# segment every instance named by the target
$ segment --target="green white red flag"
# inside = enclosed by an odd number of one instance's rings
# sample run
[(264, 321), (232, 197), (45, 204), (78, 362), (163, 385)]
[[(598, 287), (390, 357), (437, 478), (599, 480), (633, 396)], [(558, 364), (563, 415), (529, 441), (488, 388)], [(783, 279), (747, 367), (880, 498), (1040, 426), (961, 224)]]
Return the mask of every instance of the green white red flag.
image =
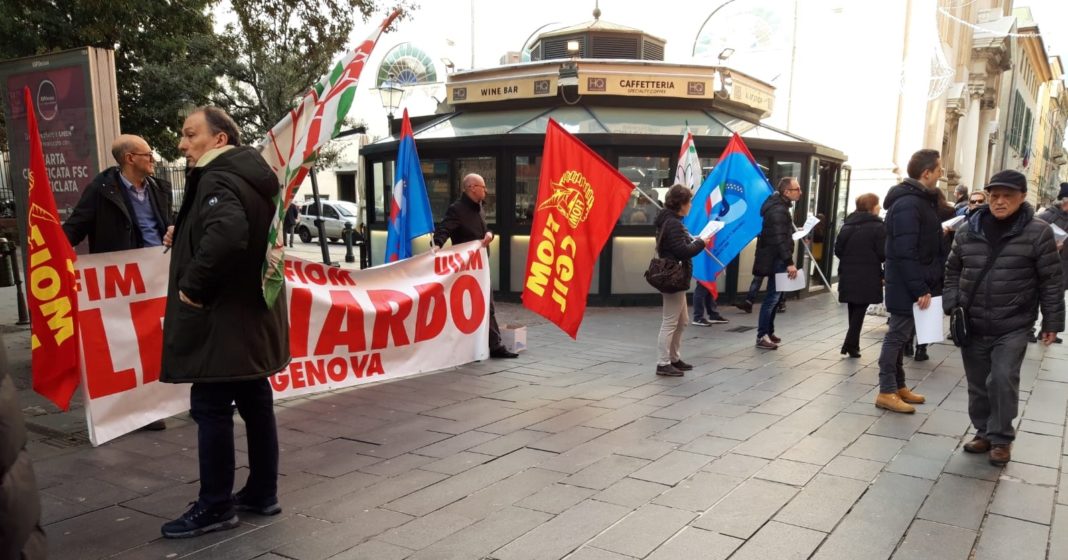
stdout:
[(702, 169), (692, 134), (687, 126), (684, 136), (683, 142), (680, 150), (674, 182), (688, 187), (691, 191), (695, 192), (702, 182)]
[(283, 285), (283, 269), (284, 247), (282, 231), (286, 209), (314, 162), (321, 147), (336, 136), (353, 103), (360, 75), (379, 37), (401, 13), (398, 8), (384, 20), (365, 41), (336, 64), (330, 73), (320, 80), (304, 97), (298, 106), (272, 128), (262, 143), (261, 153), (277, 175), (280, 185), (279, 195), (275, 198), (276, 208), (269, 233), (262, 279), (263, 294), (268, 306), (273, 305)]

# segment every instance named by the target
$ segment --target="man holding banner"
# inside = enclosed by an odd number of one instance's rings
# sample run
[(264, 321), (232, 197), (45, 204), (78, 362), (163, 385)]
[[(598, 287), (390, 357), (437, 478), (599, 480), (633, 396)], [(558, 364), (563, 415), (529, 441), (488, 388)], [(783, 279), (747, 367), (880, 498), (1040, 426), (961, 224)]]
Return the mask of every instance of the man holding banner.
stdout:
[[(459, 199), (449, 206), (443, 219), (434, 232), (432, 243), (432, 251), (436, 251), (443, 246), (446, 240), (450, 240), (454, 246), (471, 241), (482, 240), (483, 246), (488, 247), (494, 236), (489, 230), (484, 216), (482, 205), (487, 193), (487, 188), (484, 178), (474, 173), (465, 176), (461, 182), (462, 193)], [(489, 309), (489, 342), (490, 356), (494, 358), (517, 358), (519, 355), (506, 349), (501, 340), (500, 329), (495, 317), (495, 312), (491, 293)]]
[[(277, 501), (278, 445), (270, 376), (286, 367), (290, 358), (285, 290), (280, 292), (273, 306), (268, 307), (261, 289), (261, 276), (266, 256), (262, 248), (266, 246), (279, 187), (276, 175), (256, 149), (241, 145), (237, 126), (223, 110), (213, 107), (201, 107), (186, 118), (179, 147), (191, 168), (174, 235), (164, 327), (164, 342), (160, 380), (169, 383), (191, 383), (190, 413), (197, 425), (201, 485), (198, 499), (184, 515), (163, 525), (161, 531), (167, 538), (185, 538), (238, 526), (237, 510), (273, 515), (281, 511)], [(235, 461), (232, 408), (234, 403), (246, 426), (250, 472), (245, 487), (233, 496)]]

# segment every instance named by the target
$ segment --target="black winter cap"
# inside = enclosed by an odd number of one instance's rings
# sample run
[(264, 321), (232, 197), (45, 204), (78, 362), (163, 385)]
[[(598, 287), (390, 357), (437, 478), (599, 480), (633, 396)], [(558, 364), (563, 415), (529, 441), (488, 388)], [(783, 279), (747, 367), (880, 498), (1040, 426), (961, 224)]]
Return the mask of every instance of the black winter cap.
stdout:
[(1068, 182), (1061, 182), (1059, 193), (1057, 199), (1059, 200), (1068, 199)]
[(996, 173), (991, 177), (990, 182), (986, 185), (985, 190), (989, 190), (993, 187), (1000, 186), (1016, 189), (1022, 192), (1027, 192), (1027, 179), (1023, 174), (1015, 170), (1004, 170)]

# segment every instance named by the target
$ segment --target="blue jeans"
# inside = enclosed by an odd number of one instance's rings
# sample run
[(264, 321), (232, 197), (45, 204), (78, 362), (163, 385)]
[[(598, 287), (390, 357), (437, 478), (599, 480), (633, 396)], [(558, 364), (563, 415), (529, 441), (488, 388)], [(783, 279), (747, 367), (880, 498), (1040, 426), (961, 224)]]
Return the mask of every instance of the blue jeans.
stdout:
[(198, 450), (201, 484), (199, 498), (201, 505), (212, 507), (231, 507), (235, 473), (235, 455), (233, 413), (234, 404), (245, 423), (249, 466), (249, 475), (245, 487), (246, 495), (254, 501), (268, 501), (276, 497), (279, 455), (276, 424), (273, 407), (273, 391), (266, 377), (254, 380), (229, 382), (192, 383), (190, 396), (191, 404), (190, 413), (198, 428)]
[(698, 282), (694, 291), (693, 298), (694, 311), (693, 314), (693, 320), (698, 321), (706, 318), (706, 315), (710, 318), (718, 314), (718, 306), (710, 291), (702, 283)]
[[(768, 283), (765, 297), (761, 305), (758, 322), (757, 340), (764, 336), (774, 334), (774, 320), (782, 294), (777, 291), (774, 274), (768, 276)], [(784, 262), (776, 261), (773, 268), (774, 272), (786, 272), (786, 266)]]

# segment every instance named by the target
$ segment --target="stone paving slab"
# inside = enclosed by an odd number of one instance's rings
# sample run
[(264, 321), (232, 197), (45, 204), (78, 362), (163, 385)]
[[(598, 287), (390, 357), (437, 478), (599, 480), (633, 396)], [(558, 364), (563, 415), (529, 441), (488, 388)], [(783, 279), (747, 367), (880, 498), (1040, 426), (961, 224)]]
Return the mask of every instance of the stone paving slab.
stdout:
[[(166, 432), (136, 432), (95, 449), (56, 438), (84, 428), (84, 418), (49, 410), (28, 392), (31, 454), (42, 491), (44, 518), (55, 558), (398, 559), (567, 559), (950, 558), (1056, 558), (1068, 555), (1068, 479), (1061, 471), (1067, 449), (1068, 349), (1028, 347), (1013, 463), (1003, 469), (990, 466), (984, 457), (963, 453), (960, 445), (971, 438), (960, 353), (949, 344), (932, 345), (930, 362), (905, 364), (908, 380), (929, 398), (914, 415), (895, 415), (874, 408), (878, 354), (886, 320), (867, 316), (862, 339), (863, 359), (849, 359), (838, 354), (846, 313), (827, 296), (793, 301), (776, 326), (786, 341), (775, 353), (754, 349), (750, 333), (733, 333), (728, 327), (755, 325), (756, 316), (728, 312), (729, 325), (684, 331), (684, 354), (697, 367), (680, 379), (653, 376), (659, 308), (590, 309), (577, 343), (515, 304), (497, 304), (501, 321), (528, 325), (529, 348), (517, 360), (490, 360), (439, 373), (277, 403), (282, 471), (278, 490), (284, 513), (270, 519), (246, 514), (235, 530), (182, 541), (159, 539), (159, 524), (181, 513), (197, 492), (196, 431), (186, 414), (172, 419)], [(243, 437), (238, 439), (238, 482), (247, 476)], [(6, 333), (7, 347), (24, 346), (28, 332)]]

